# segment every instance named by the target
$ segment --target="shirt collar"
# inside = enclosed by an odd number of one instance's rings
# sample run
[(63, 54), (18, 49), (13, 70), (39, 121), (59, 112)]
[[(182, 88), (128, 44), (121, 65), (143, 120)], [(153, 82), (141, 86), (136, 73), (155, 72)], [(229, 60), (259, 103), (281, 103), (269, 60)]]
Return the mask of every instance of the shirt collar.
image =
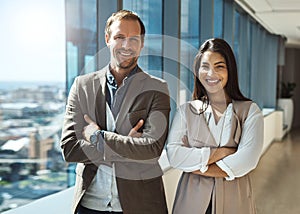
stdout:
[(108, 71), (106, 74), (106, 78), (109, 84), (112, 85), (117, 85), (116, 81), (109, 68)]
[[(109, 84), (112, 85), (117, 85), (116, 81), (114, 77), (111, 72), (111, 68), (110, 65), (107, 74), (106, 72), (106, 77)], [(129, 78), (133, 76), (134, 74), (138, 73), (138, 66), (136, 65), (128, 75), (124, 78), (123, 83), (127, 81), (128, 79)]]

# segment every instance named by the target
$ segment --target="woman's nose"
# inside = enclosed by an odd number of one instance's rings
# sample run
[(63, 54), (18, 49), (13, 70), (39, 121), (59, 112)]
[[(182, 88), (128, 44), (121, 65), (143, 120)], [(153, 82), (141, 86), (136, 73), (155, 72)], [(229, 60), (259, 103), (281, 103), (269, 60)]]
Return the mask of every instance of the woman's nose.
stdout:
[(207, 75), (212, 76), (214, 75), (214, 70), (213, 69), (209, 69), (207, 73)]

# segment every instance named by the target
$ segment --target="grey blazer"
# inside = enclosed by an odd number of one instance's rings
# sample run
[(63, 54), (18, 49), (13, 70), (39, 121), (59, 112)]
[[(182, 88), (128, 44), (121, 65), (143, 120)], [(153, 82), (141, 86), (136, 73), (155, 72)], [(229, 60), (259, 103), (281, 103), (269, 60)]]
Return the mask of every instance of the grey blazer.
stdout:
[[(61, 139), (61, 146), (65, 160), (68, 162), (77, 162), (76, 174), (75, 195), (73, 206), (73, 212), (76, 213), (79, 204), (82, 197), (96, 174), (98, 164), (108, 164), (115, 163), (115, 167), (119, 197), (123, 212), (132, 214), (137, 213), (167, 213), (167, 208), (162, 180), (162, 171), (158, 163), (158, 159), (164, 146), (168, 132), (170, 105), (170, 101), (168, 89), (166, 82), (145, 73), (139, 68), (137, 74), (134, 75), (122, 104), (119, 115), (116, 119), (116, 132), (105, 132), (104, 141), (104, 151), (97, 148), (85, 140), (82, 135), (83, 127), (87, 125), (84, 120), (83, 115), (88, 114), (102, 129), (106, 130), (106, 100), (105, 96), (106, 90), (106, 73), (110, 67), (106, 66), (103, 70), (77, 77), (72, 86), (68, 98)], [(141, 138), (135, 138), (127, 136), (131, 128), (135, 126), (139, 119), (144, 119), (145, 122), (142, 128), (143, 134)]]

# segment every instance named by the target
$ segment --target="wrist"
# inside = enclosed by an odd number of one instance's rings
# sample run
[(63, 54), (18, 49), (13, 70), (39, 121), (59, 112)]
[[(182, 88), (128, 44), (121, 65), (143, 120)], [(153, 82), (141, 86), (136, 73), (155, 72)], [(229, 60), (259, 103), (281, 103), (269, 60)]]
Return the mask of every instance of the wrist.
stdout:
[(104, 137), (104, 130), (96, 130), (90, 137), (90, 143), (94, 144), (95, 146), (99, 141), (100, 135), (103, 139)]
[(210, 154), (208, 162), (208, 164), (210, 164), (214, 163), (217, 156), (217, 154), (216, 154), (218, 149), (216, 148), (211, 148), (210, 150)]

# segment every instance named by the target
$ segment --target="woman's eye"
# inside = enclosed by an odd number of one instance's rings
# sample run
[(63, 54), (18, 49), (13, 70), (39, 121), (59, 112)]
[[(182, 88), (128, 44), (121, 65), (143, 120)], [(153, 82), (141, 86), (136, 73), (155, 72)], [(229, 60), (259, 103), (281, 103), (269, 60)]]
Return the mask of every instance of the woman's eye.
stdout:
[(201, 70), (208, 71), (209, 69), (209, 67), (207, 66), (201, 66)]
[(221, 71), (227, 68), (226, 67), (226, 66), (221, 65), (217, 67), (217, 70)]

